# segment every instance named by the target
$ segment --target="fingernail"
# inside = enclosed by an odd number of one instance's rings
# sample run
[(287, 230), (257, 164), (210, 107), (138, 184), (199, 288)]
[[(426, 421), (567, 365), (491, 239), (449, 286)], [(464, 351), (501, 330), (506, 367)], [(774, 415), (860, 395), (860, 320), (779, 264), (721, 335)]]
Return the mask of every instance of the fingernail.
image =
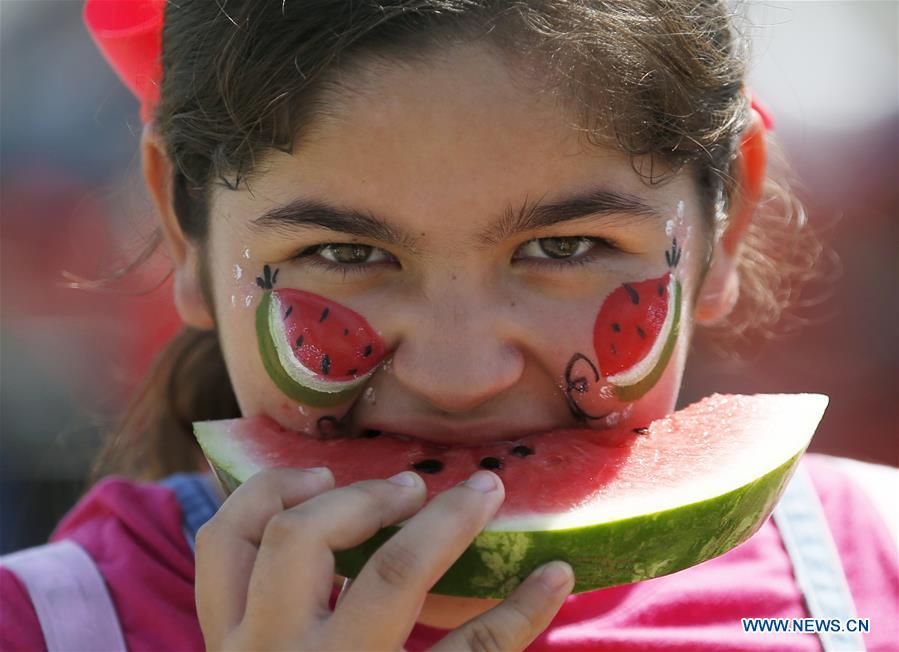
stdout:
[(465, 485), (476, 490), (487, 493), (496, 489), (497, 488), (497, 484), (495, 475), (487, 471), (478, 471), (471, 476), (465, 481)]
[(310, 468), (301, 469), (305, 472), (323, 475), (330, 474), (330, 470), (326, 467), (314, 467)]
[(539, 572), (539, 577), (541, 582), (545, 588), (551, 591), (558, 591), (569, 583), (573, 573), (569, 565), (564, 562), (558, 561), (547, 563)]
[(387, 481), (400, 486), (409, 487), (414, 487), (418, 485), (419, 479), (417, 475), (410, 471), (404, 471), (393, 476), (387, 479)]

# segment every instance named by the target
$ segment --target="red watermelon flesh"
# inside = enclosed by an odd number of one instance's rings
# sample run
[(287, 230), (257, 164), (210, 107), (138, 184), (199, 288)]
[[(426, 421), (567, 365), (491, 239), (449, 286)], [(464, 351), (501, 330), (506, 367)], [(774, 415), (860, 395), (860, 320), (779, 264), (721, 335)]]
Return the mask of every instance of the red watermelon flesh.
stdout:
[(594, 522), (598, 514), (639, 512), (643, 502), (655, 509), (668, 503), (701, 498), (711, 489), (751, 482), (761, 468), (773, 468), (805, 447), (811, 435), (807, 423), (816, 423), (824, 406), (820, 396), (722, 396), (718, 394), (644, 427), (609, 430), (564, 430), (535, 434), (513, 441), (476, 446), (446, 447), (384, 433), (372, 438), (318, 439), (284, 429), (266, 417), (197, 423), (194, 430), (207, 457), (230, 490), (260, 469), (276, 467), (328, 467), (334, 473), (338, 486), (364, 479), (385, 478), (405, 470), (416, 470), (427, 484), (429, 497), (461, 482), (479, 468), (491, 468), (503, 479), (507, 497), (495, 521), (503, 523), (524, 521), (536, 523), (535, 529), (546, 529), (546, 518), (574, 527), (583, 522)]
[(272, 298), (282, 317), (286, 338), (293, 348), (294, 357), (307, 369), (324, 379), (336, 381), (354, 379), (371, 371), (385, 357), (384, 343), (364, 318), (353, 310), (318, 295), (294, 289), (278, 289), (272, 291)]
[(594, 326), (594, 346), (601, 375), (607, 378), (630, 369), (649, 354), (664, 325), (669, 308), (671, 272), (660, 277), (639, 282), (624, 284), (612, 292), (603, 303)]

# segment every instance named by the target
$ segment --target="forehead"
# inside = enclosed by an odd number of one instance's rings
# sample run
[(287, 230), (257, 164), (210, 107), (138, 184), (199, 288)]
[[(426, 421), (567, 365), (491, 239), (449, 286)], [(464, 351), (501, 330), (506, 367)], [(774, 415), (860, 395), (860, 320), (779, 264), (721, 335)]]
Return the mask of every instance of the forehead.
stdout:
[(397, 219), (420, 230), (445, 228), (457, 232), (466, 226), (480, 226), (520, 203), (567, 195), (595, 187), (643, 197), (662, 208), (672, 193), (684, 195), (686, 182), (680, 178), (664, 186), (648, 187), (634, 170), (633, 161), (619, 150), (587, 143), (574, 115), (537, 82), (514, 73), (499, 54), (485, 46), (465, 45), (413, 63), (377, 59), (345, 72), (324, 96), (325, 111), (307, 130), (292, 155), (277, 151), (269, 157), (251, 186), (253, 203), (285, 203), (299, 196), (318, 198)]

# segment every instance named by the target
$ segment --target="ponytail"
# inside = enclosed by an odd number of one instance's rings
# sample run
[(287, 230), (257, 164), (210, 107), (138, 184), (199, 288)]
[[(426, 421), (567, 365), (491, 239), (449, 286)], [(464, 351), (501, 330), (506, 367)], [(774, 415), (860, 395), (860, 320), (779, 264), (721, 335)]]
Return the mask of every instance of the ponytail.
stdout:
[(201, 420), (237, 418), (240, 414), (215, 331), (201, 331), (185, 326), (163, 349), (120, 423), (103, 446), (90, 473), (91, 484), (108, 474), (118, 474), (145, 481), (158, 479), (173, 473), (197, 471), (203, 467), (203, 458), (193, 434), (192, 423)]

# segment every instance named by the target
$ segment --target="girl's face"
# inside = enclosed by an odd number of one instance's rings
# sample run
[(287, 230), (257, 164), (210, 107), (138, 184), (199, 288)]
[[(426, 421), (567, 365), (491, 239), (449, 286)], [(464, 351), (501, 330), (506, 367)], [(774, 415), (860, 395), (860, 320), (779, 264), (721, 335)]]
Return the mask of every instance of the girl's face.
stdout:
[[(221, 344), (243, 415), (267, 414), (287, 427), (313, 434), (356, 434), (376, 430), (447, 443), (487, 442), (559, 427), (640, 427), (674, 408), (693, 322), (690, 308), (707, 250), (698, 191), (686, 171), (657, 187), (644, 183), (625, 154), (583, 143), (568, 114), (537, 90), (512, 77), (500, 59), (487, 50), (468, 46), (431, 62), (367, 68), (345, 74), (345, 87), (327, 100), (332, 113), (318, 120), (292, 154), (277, 153), (267, 158), (247, 187), (234, 191), (217, 187), (212, 196), (207, 260)], [(323, 408), (287, 395), (265, 367), (257, 335), (256, 311), (269, 289), (308, 292), (376, 331), (384, 356), (338, 405)], [(328, 374), (320, 349), (302, 357), (302, 343), (293, 353), (321, 377)], [(312, 334), (322, 317), (300, 317), (287, 334)]]

